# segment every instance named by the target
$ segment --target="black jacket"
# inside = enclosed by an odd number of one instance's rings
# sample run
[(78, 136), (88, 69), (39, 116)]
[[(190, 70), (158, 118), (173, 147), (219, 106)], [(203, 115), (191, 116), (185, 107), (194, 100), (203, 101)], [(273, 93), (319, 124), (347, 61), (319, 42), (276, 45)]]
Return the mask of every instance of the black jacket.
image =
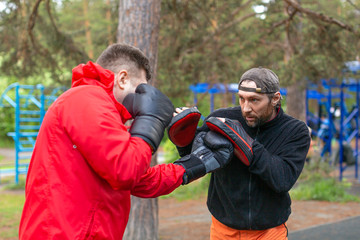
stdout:
[[(288, 192), (296, 182), (303, 168), (306, 157), (310, 144), (310, 137), (308, 129), (305, 123), (290, 116), (285, 114), (281, 108), (280, 108), (276, 117), (270, 121), (257, 128), (251, 128), (246, 124), (241, 112), (240, 106), (233, 108), (219, 109), (208, 116), (224, 117), (240, 121), (248, 134), (254, 139), (253, 148), (254, 157), (249, 167), (245, 166), (240, 160), (235, 157), (232, 160), (226, 167), (217, 171), (212, 174), (209, 187), (207, 204), (210, 212), (220, 222), (232, 228), (242, 230), (262, 230), (278, 226), (286, 222), (291, 212), (291, 200)], [(209, 131), (205, 124), (197, 131)]]

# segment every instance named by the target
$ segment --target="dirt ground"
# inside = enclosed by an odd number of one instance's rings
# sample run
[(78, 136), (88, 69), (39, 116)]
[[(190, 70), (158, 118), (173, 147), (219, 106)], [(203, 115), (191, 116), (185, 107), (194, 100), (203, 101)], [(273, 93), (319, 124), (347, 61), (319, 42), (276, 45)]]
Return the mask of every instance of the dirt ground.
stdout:
[[(160, 240), (185, 240), (189, 239), (204, 240), (209, 240), (209, 231), (211, 223), (211, 216), (206, 206), (206, 197), (195, 200), (179, 201), (173, 198), (167, 199), (159, 199), (159, 232)], [(318, 225), (339, 221), (351, 217), (360, 215), (360, 203), (334, 203), (318, 201), (293, 201), (292, 206), (292, 213), (287, 224), (290, 232), (311, 227)]]

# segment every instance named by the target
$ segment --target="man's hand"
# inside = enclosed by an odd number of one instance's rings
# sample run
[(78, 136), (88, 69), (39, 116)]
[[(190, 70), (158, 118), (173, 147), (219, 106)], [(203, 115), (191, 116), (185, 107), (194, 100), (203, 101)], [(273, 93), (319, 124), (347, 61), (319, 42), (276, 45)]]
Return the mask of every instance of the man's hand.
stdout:
[(192, 147), (192, 153), (181, 158), (173, 163), (180, 165), (184, 167), (186, 172), (183, 177), (183, 185), (195, 180), (203, 176), (208, 173), (224, 167), (229, 163), (232, 157), (233, 153), (233, 147), (231, 142), (224, 137), (217, 133), (211, 131), (209, 132), (200, 132), (195, 138)]
[(165, 129), (171, 121), (174, 110), (173, 105), (169, 98), (154, 87), (148, 84), (141, 84), (136, 88), (135, 93), (129, 94), (124, 98), (123, 104), (127, 109), (134, 119), (130, 129), (130, 134), (133, 136), (139, 137), (146, 141), (151, 147), (154, 153), (156, 151), (163, 137)]
[(249, 166), (253, 158), (253, 154), (252, 147), (254, 141), (246, 132), (239, 121), (229, 119), (225, 118), (210, 117), (210, 118), (206, 120), (206, 124), (211, 130), (219, 133), (224, 136), (232, 142), (235, 148), (234, 152), (235, 156), (241, 160), (246, 166)]

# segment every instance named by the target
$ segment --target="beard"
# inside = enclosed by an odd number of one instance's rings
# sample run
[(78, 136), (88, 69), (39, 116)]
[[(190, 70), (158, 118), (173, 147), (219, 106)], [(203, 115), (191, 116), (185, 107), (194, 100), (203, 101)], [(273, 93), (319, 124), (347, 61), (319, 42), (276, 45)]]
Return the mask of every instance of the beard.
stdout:
[[(272, 105), (269, 102), (269, 104), (267, 107), (267, 108), (264, 113), (259, 116), (251, 115), (253, 114), (244, 115), (244, 118), (247, 125), (252, 128), (258, 127), (262, 125), (268, 121), (269, 121), (272, 115), (274, 109)], [(255, 119), (252, 121), (250, 121), (246, 120), (246, 117), (251, 117)]]

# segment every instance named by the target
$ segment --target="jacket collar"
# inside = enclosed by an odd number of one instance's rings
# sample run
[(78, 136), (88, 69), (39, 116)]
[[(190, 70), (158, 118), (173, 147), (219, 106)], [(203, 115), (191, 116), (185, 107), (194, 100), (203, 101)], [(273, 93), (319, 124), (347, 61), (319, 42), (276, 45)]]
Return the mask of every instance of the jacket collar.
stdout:
[(260, 129), (265, 129), (274, 125), (279, 121), (284, 113), (281, 107), (278, 107), (276, 116), (272, 119), (266, 122), (262, 125), (261, 124)]
[(122, 119), (123, 123), (132, 118), (130, 114), (125, 107), (116, 100), (113, 94), (114, 78), (114, 73), (109, 70), (103, 68), (99, 65), (90, 61), (86, 64), (81, 64), (74, 68), (72, 72), (73, 72), (72, 79), (72, 86), (70, 87), (75, 87), (85, 85), (89, 85), (98, 86), (104, 89), (108, 94), (113, 101)]

